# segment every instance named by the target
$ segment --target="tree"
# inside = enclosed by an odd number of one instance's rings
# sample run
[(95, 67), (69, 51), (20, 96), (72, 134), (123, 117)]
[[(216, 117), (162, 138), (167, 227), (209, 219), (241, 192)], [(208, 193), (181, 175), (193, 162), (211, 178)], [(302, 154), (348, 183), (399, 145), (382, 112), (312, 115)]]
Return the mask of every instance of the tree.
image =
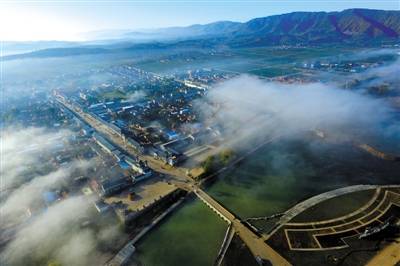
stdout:
[(207, 157), (205, 161), (202, 164), (203, 170), (204, 168), (204, 173), (207, 174), (213, 171), (215, 167), (215, 156), (211, 155), (212, 156)]

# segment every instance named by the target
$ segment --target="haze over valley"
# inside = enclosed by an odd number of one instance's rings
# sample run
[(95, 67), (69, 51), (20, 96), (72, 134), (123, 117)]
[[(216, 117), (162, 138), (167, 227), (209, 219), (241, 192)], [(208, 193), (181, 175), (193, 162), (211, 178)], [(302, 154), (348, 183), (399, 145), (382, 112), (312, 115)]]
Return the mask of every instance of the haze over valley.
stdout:
[[(299, 9), (297, 1), (292, 1), (293, 7), (274, 1), (269, 12), (264, 2), (238, 3), (223, 1), (217, 5), (212, 3), (172, 3), (100, 2), (81, 3), (31, 3), (5, 3), (3, 20), (15, 21), (11, 14), (26, 14), (30, 34), (19, 23), (1, 32), (1, 77), (0, 258), (2, 265), (147, 265), (151, 266), (188, 265), (397, 265), (400, 261), (400, 59), (400, 12), (395, 2), (387, 1), (380, 11), (374, 3), (314, 1)], [(119, 10), (120, 17), (112, 14), (112, 10)], [(109, 17), (100, 20), (109, 9)], [(170, 16), (163, 16), (163, 8)]]

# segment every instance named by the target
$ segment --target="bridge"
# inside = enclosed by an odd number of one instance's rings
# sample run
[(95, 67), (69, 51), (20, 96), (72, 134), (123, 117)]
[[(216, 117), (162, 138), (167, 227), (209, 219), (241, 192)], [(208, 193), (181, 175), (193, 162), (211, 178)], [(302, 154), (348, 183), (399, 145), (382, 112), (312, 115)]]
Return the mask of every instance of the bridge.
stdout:
[[(158, 166), (159, 162), (153, 162), (152, 158), (144, 158), (150, 162), (150, 167), (157, 171), (166, 173), (173, 176), (176, 180), (172, 181), (179, 187), (193, 193), (204, 203), (231, 226), (247, 246), (255, 257), (261, 260), (268, 261), (273, 265), (285, 266), (291, 264), (263, 241), (266, 240), (251, 230), (237, 217), (205, 192), (196, 184), (180, 171), (166, 170)], [(58, 102), (71, 111), (79, 118), (83, 120), (96, 130), (101, 132), (122, 150), (126, 151), (129, 154), (133, 154), (140, 157), (145, 157), (134, 152), (125, 142), (122, 138), (111, 129), (99, 122), (96, 118), (85, 112), (80, 108), (72, 103), (68, 102), (61, 97), (54, 97)], [(124, 259), (134, 252), (133, 245), (137, 240), (136, 239), (127, 244), (126, 248), (122, 250), (107, 265), (120, 265)], [(205, 179), (211, 179), (221, 172), (226, 170), (243, 160), (247, 155), (252, 153), (264, 145), (274, 140), (270, 139), (251, 150), (243, 156), (237, 159), (228, 166), (221, 169), (212, 175)], [(152, 226), (142, 232), (144, 234), (153, 227)], [(186, 183), (181, 181), (182, 177), (186, 178)]]
[(192, 188), (192, 190), (196, 196), (230, 225), (250, 250), (255, 257), (261, 259), (265, 261), (269, 261), (273, 265), (277, 265), (281, 266), (287, 265), (291, 265), (289, 262), (267, 244), (264, 242), (264, 238), (251, 230), (241, 220), (201, 189), (195, 186), (187, 186), (187, 188)]
[(194, 190), (194, 194), (204, 203), (218, 215), (229, 224), (231, 224), (233, 220), (236, 220), (235, 216), (228, 211), (221, 205), (206, 193), (202, 190), (198, 188)]

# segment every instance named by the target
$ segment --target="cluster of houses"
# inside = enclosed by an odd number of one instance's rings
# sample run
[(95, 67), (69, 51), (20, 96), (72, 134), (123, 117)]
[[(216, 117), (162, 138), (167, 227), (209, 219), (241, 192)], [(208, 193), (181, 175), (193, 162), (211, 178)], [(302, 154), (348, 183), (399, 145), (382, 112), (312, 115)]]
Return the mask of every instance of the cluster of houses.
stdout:
[(136, 158), (132, 158), (132, 157), (122, 152), (111, 143), (103, 137), (98, 133), (93, 133), (93, 139), (102, 149), (104, 151), (113, 157), (118, 164), (119, 167), (129, 173), (129, 175), (123, 175), (117, 176), (103, 180), (96, 180), (92, 183), (92, 187), (102, 196), (109, 196), (133, 185), (138, 182), (149, 178), (153, 175), (153, 171), (148, 167), (147, 162), (142, 161)]
[(329, 70), (334, 70), (344, 72), (356, 73), (361, 72), (369, 68), (373, 68), (382, 65), (382, 62), (370, 62), (366, 61), (364, 62), (358, 61), (360, 62), (346, 61), (335, 62), (323, 61), (316, 61), (314, 62), (306, 62), (302, 63), (301, 67), (304, 68), (308, 69)]
[(226, 72), (209, 68), (203, 68), (201, 69), (188, 70), (187, 72), (179, 72), (175, 74), (175, 77), (185, 81), (185, 85), (189, 87), (203, 88), (207, 88), (212, 84), (226, 80), (236, 75), (236, 74)]

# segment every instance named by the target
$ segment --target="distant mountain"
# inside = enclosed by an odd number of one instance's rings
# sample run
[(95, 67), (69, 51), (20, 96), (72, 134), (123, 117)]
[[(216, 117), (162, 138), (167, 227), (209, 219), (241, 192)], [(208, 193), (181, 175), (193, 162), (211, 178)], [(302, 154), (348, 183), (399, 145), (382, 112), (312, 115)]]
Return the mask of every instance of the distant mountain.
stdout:
[(112, 50), (101, 48), (93, 48), (79, 47), (75, 47), (73, 48), (52, 48), (35, 51), (27, 53), (19, 54), (7, 55), (2, 57), (3, 60), (23, 59), (26, 58), (39, 58), (54, 57), (73, 56), (80, 55), (84, 55), (103, 54), (112, 52)]
[(244, 23), (223, 21), (202, 25), (194, 25), (186, 27), (177, 27), (131, 32), (124, 31), (120, 38), (120, 45), (114, 40), (113, 44), (101, 45), (92, 48), (84, 47), (79, 47), (63, 49), (48, 49), (20, 55), (4, 56), (4, 60), (17, 58), (32, 57), (62, 56), (88, 54), (109, 53), (131, 50), (148, 49), (189, 48), (241, 47), (288, 45), (313, 45), (317, 46), (330, 45), (372, 46), (389, 43), (394, 44), (400, 42), (400, 11), (391, 11), (364, 9), (350, 9), (339, 12), (296, 12), (253, 19)]
[(375, 43), (385, 41), (399, 41), (400, 31), (400, 11), (390, 11), (363, 9), (349, 9), (339, 12), (297, 12), (286, 14), (253, 19), (240, 25), (236, 30), (226, 36), (228, 38), (227, 42), (233, 45), (238, 46), (293, 44), (316, 44), (347, 43), (355, 45), (369, 43)]
[(227, 42), (235, 44), (238, 40), (238, 45), (244, 45), (249, 41), (249, 45), (258, 44), (291, 44), (295, 42), (314, 43), (319, 43), (355, 41), (363, 41), (367, 42), (379, 40), (394, 40), (400, 37), (400, 11), (392, 11), (365, 9), (348, 9), (340, 12), (295, 12), (286, 14), (257, 18), (244, 23), (228, 21), (220, 21), (207, 24), (197, 24), (185, 27), (172, 27), (156, 29), (146, 29), (134, 31), (120, 30), (110, 31), (99, 31), (85, 34), (86, 37), (90, 36), (105, 39), (114, 39), (144, 41), (183, 41), (196, 39), (217, 38), (224, 38)]
[(231, 33), (239, 28), (242, 23), (238, 22), (226, 21), (219, 21), (214, 23), (204, 24), (197, 24), (185, 27), (173, 27), (150, 30), (148, 30), (131, 32), (123, 35), (123, 37), (136, 37), (145, 39), (149, 39), (160, 40), (165, 39), (169, 40), (176, 39), (184, 39), (196, 37), (206, 37), (217, 36), (223, 34)]
[(81, 45), (81, 44), (77, 42), (55, 41), (26, 41), (22, 42), (12, 41), (3, 41), (2, 44), (2, 54), (5, 55), (24, 53), (26, 53), (39, 50), (53, 48), (58, 48), (75, 47)]
[[(194, 25), (186, 27), (177, 27), (161, 29), (146, 33), (148, 37), (170, 38), (203, 39), (210, 39), (211, 42), (223, 42), (228, 45), (235, 46), (274, 45), (292, 45), (297, 44), (312, 45), (337, 43), (362, 44), (370, 44), (388, 41), (393, 42), (399, 41), (400, 31), (400, 11), (391, 11), (364, 9), (350, 9), (339, 12), (296, 12), (253, 19), (244, 23), (225, 21), (218, 22), (202, 25)], [(134, 33), (138, 35), (139, 31)]]

